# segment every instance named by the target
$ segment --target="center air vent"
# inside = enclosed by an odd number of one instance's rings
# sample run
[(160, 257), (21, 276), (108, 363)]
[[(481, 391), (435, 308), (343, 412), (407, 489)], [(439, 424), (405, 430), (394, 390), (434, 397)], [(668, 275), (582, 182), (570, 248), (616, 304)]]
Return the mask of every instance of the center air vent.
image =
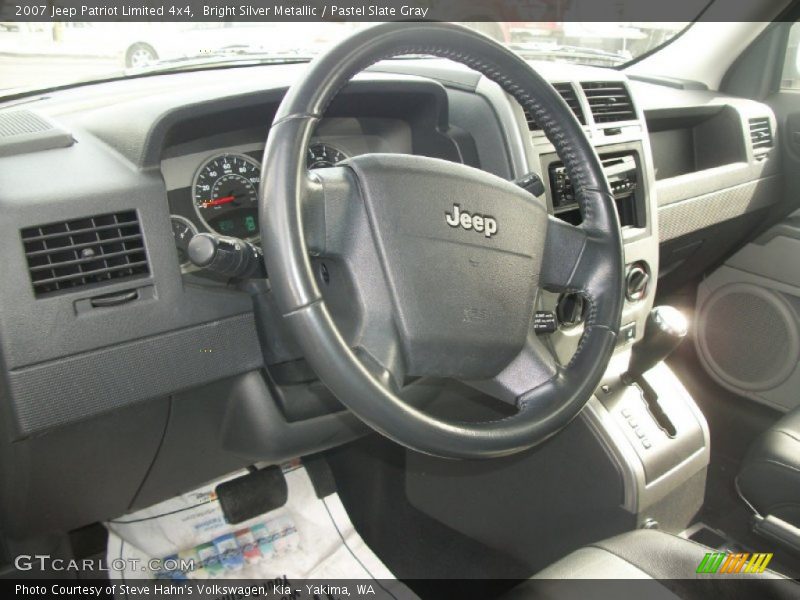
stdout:
[[(574, 88), (571, 83), (554, 83), (553, 86), (565, 101), (573, 112), (580, 123), (585, 126), (585, 118), (581, 106)], [(536, 123), (532, 114), (526, 109), (524, 109), (525, 117), (528, 124), (529, 130), (534, 131), (541, 130), (541, 127)]]
[(636, 119), (636, 115), (631, 97), (624, 82), (618, 81), (609, 81), (607, 82), (583, 82), (581, 85), (586, 96), (592, 114), (596, 123), (606, 123), (631, 120)]
[(753, 150), (765, 150), (773, 147), (773, 140), (770, 121), (767, 116), (762, 118), (755, 118), (749, 119), (749, 129)]
[(132, 210), (25, 228), (21, 233), (35, 296), (40, 297), (63, 290), (80, 288), (95, 284), (109, 283), (149, 274), (149, 268), (140, 226), (136, 212)]

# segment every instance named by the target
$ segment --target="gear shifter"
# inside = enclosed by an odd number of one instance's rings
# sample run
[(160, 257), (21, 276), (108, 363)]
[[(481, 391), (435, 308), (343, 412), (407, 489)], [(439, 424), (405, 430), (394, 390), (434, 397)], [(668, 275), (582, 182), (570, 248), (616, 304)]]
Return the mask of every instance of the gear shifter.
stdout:
[(620, 378), (625, 385), (638, 387), (649, 412), (656, 423), (671, 439), (677, 435), (676, 427), (655, 391), (643, 377), (645, 373), (669, 356), (684, 339), (688, 331), (688, 322), (682, 313), (672, 306), (660, 306), (652, 309), (647, 319), (643, 338), (633, 346), (628, 371)]
[(647, 319), (643, 338), (633, 346), (628, 370), (622, 378), (627, 384), (640, 380), (642, 375), (654, 366), (668, 357), (684, 339), (688, 331), (688, 322), (682, 313), (672, 306), (660, 306), (652, 309)]

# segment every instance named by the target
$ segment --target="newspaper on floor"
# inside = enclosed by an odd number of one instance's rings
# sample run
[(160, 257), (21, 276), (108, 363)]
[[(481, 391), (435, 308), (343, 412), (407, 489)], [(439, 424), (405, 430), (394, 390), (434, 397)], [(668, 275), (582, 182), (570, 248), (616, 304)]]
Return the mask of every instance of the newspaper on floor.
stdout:
[[(106, 523), (109, 533), (107, 556), (110, 577), (128, 597), (133, 583), (151, 579), (159, 582), (158, 590), (170, 589), (160, 584), (185, 582), (198, 587), (200, 596), (261, 595), (277, 598), (356, 597), (408, 599), (417, 597), (394, 577), (356, 532), (337, 493), (318, 499), (304, 466), (298, 465), (283, 468), (289, 491), (287, 505), (236, 525), (227, 524), (214, 490), (220, 482), (245, 474), (237, 473), (188, 493)], [(232, 579), (252, 585), (261, 581), (266, 587), (246, 594)]]

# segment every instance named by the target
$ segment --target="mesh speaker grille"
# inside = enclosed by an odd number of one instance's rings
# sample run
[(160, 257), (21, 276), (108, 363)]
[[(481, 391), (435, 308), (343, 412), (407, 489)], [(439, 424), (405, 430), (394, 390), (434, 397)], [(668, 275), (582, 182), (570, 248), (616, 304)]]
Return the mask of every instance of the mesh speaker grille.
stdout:
[(44, 116), (26, 109), (0, 111), (0, 157), (17, 155), (44, 150), (70, 147), (74, 142), (72, 135), (60, 126), (54, 123)]
[(751, 388), (767, 387), (787, 369), (787, 361), (794, 361), (797, 357), (790, 356), (791, 341), (787, 330), (791, 325), (777, 303), (762, 295), (743, 291), (733, 291), (718, 295), (716, 299), (708, 304), (705, 311), (705, 345), (709, 355), (720, 371), (719, 375), (733, 383), (742, 383)]
[(0, 113), (0, 137), (10, 137), (33, 133), (38, 133), (52, 129), (52, 125), (36, 114), (27, 110), (18, 110)]

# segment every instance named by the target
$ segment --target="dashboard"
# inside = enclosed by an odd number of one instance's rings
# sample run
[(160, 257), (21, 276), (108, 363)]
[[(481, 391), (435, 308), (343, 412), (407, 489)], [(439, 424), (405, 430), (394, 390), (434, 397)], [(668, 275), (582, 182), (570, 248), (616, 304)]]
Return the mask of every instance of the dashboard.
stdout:
[[(271, 65), (162, 75), (67, 89), (0, 107), (0, 231), (5, 258), (0, 263), (0, 306), (15, 308), (0, 312), (0, 418), (5, 434), (0, 439), (0, 502), (6, 533), (22, 535), (74, 528), (150, 504), (257, 461), (278, 462), (332, 448), (364, 434), (366, 428), (317, 381), (283, 327), (266, 280), (238, 283), (216, 279), (187, 264), (186, 249), (190, 237), (206, 231), (259, 241), (256, 197), (264, 146), (272, 119), (287, 87), (302, 73), (303, 65)], [(724, 243), (733, 243), (731, 224), (753, 221), (781, 197), (779, 147), (774, 142), (775, 118), (767, 105), (706, 90), (628, 78), (624, 73), (607, 69), (545, 63), (534, 65), (564, 97), (603, 161), (622, 220), (628, 296), (623, 313), (621, 350), (640, 337), (658, 285), (675, 284), (708, 266)], [(536, 172), (545, 184), (541, 202), (556, 216), (574, 223), (581, 220), (555, 150), (532, 119), (498, 87), (475, 72), (444, 61), (416, 59), (380, 63), (350, 83), (332, 104), (307, 150), (307, 167), (320, 170), (366, 152), (410, 153), (463, 163), (511, 180)], [(559, 326), (546, 340), (563, 361), (568, 359), (581, 336), (584, 310), (580, 297), (542, 293), (537, 309), (556, 313)]]

